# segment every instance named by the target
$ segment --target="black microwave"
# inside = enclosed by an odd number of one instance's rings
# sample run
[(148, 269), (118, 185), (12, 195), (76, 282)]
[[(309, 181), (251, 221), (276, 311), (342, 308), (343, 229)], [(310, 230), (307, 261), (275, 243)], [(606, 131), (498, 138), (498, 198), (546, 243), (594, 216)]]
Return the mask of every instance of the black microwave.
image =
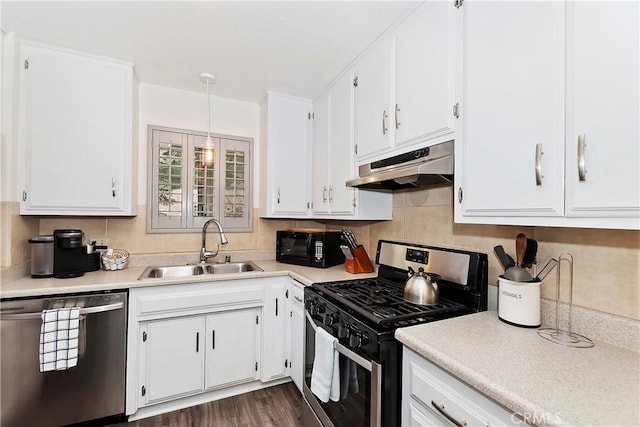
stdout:
[(292, 229), (290, 230), (278, 230), (276, 238), (276, 261), (291, 264), (321, 268), (325, 268), (344, 263), (345, 257), (341, 249), (340, 250), (342, 232), (311, 229)]

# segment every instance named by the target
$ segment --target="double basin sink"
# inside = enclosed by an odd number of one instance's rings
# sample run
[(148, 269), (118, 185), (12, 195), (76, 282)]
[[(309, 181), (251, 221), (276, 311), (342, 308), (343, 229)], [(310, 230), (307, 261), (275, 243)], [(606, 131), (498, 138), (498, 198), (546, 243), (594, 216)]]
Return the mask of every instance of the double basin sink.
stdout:
[(263, 270), (249, 260), (244, 262), (211, 263), (203, 264), (168, 266), (152, 266), (145, 269), (139, 278), (139, 280), (158, 278), (177, 278), (216, 274), (229, 274)]

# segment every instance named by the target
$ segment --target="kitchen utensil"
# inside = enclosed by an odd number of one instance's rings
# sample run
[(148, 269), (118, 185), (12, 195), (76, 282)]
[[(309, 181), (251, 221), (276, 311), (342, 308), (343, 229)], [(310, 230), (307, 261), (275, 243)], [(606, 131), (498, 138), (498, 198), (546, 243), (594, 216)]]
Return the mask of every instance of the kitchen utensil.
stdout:
[(529, 238), (527, 238), (526, 244), (526, 248), (525, 253), (523, 259), (523, 263), (522, 267), (529, 268), (536, 262), (536, 258), (537, 254), (538, 244), (536, 240)]
[(420, 267), (417, 273), (409, 265), (408, 270), (408, 278), (405, 284), (403, 293), (404, 299), (415, 304), (426, 305), (436, 304), (439, 300), (439, 292), (437, 282), (440, 278), (439, 275), (431, 273), (425, 273), (423, 268)]
[(515, 263), (512, 258), (507, 255), (502, 245), (499, 245), (494, 247), (494, 251), (502, 266), (505, 271), (511, 267), (515, 265)]
[(532, 280), (532, 276), (528, 271), (521, 267), (523, 262), (524, 255), (526, 251), (526, 247), (527, 239), (525, 234), (521, 233), (516, 236), (516, 252), (517, 262), (515, 266), (511, 267), (505, 271), (504, 277), (509, 280), (517, 282), (527, 282)]
[(346, 258), (347, 259), (353, 259), (353, 255), (351, 251), (348, 246), (344, 245), (341, 245), (340, 247)]
[(519, 233), (516, 238), (516, 254), (517, 266), (522, 267), (523, 265), (523, 261), (526, 250), (527, 243), (527, 239), (525, 234)]
[(542, 269), (535, 278), (534, 280), (538, 281), (542, 281), (553, 269), (557, 264), (557, 260), (553, 258), (551, 258), (548, 262)]
[(351, 249), (355, 249), (358, 245), (355, 236), (352, 231), (347, 229), (343, 229), (342, 231), (344, 240)]
[(532, 280), (532, 276), (528, 271), (521, 267), (517, 266), (514, 266), (505, 271), (504, 276), (509, 280), (517, 282), (527, 282)]

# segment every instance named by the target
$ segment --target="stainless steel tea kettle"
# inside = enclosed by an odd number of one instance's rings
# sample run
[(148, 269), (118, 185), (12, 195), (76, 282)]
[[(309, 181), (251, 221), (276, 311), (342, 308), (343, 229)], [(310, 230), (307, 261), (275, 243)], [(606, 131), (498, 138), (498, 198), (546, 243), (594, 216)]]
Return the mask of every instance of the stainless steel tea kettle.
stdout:
[(431, 273), (425, 273), (423, 268), (421, 266), (416, 274), (414, 270), (410, 265), (408, 268), (408, 278), (404, 287), (404, 299), (415, 304), (425, 305), (436, 304), (439, 300), (439, 292), (437, 282), (440, 278), (439, 275)]

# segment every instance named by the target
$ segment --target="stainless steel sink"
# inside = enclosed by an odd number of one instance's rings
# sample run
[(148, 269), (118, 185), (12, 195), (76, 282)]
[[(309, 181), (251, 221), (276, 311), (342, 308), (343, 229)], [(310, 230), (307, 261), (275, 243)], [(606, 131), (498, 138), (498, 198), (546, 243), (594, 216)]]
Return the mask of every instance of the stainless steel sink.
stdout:
[(249, 261), (249, 262), (220, 263), (218, 264), (208, 264), (204, 266), (205, 271), (210, 274), (221, 274), (236, 273), (252, 271), (263, 271), (253, 263)]
[(146, 268), (140, 276), (139, 280), (158, 278), (174, 278), (195, 276), (217, 274), (228, 274), (255, 271), (264, 271), (251, 261), (242, 262), (218, 263), (190, 265), (168, 266), (153, 266)]

